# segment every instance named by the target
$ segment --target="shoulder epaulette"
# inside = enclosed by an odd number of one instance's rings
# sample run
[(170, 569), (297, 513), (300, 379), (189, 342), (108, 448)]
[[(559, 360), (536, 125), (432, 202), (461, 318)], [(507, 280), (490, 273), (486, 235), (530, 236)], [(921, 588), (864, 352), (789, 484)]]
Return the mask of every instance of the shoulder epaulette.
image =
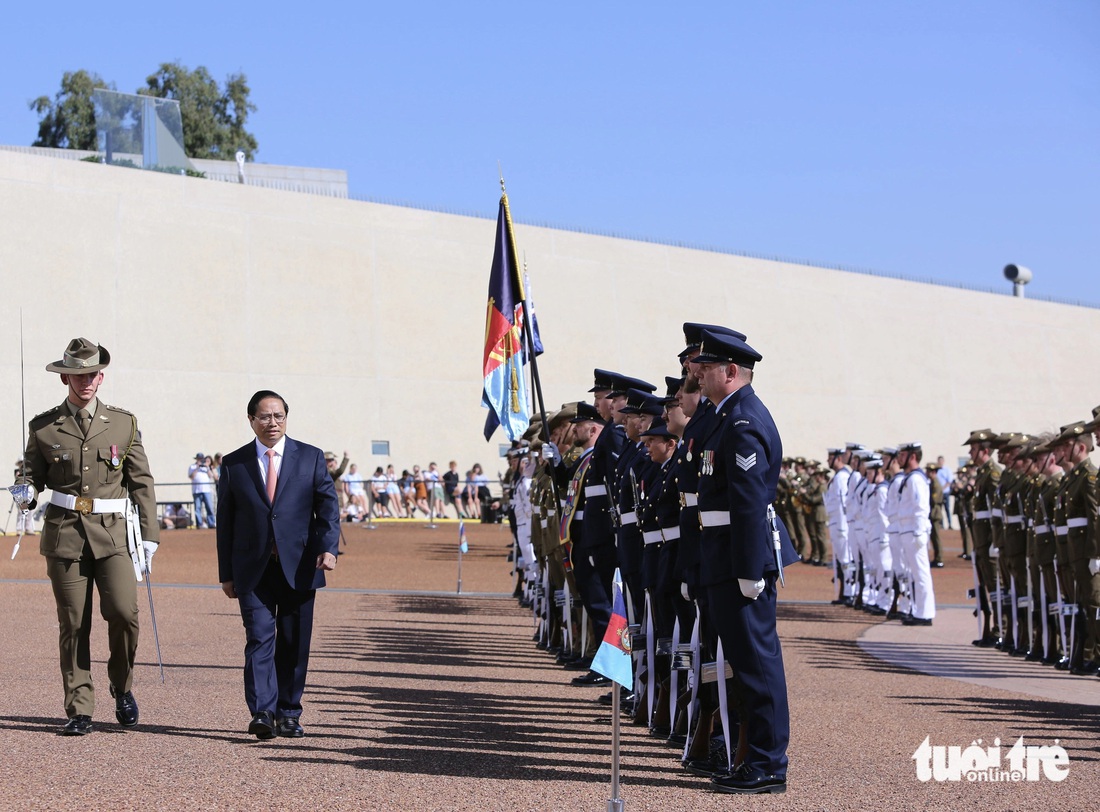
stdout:
[(57, 405), (43, 412), (36, 415), (32, 418), (32, 421), (44, 417), (48, 415), (52, 415), (61, 409), (61, 405)]
[(111, 405), (105, 404), (103, 405), (107, 410), (133, 416), (133, 413), (123, 408)]

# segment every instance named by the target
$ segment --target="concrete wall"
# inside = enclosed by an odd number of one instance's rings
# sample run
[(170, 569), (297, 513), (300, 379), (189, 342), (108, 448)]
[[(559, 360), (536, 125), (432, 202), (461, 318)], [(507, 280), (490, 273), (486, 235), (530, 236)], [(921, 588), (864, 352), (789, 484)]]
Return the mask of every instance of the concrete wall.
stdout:
[[(14, 461), (20, 449), (19, 321), (22, 310), (28, 417), (61, 401), (65, 389), (42, 367), (60, 357), (68, 339), (81, 334), (105, 344), (114, 357), (101, 393), (104, 400), (137, 412), (157, 479), (179, 482), (195, 452), (229, 451), (251, 438), (244, 407), (253, 390), (273, 387), (291, 402), (290, 435), (338, 452), (346, 448), (363, 470), (392, 461), (398, 469), (456, 458), (463, 470), (477, 460), (493, 475), (501, 433), (488, 445), (481, 437), (481, 350), (494, 221), (0, 152), (0, 382), (0, 450)], [(773, 410), (788, 453), (820, 456), (827, 445), (853, 440), (876, 444), (919, 438), (931, 454), (955, 458), (970, 428), (1040, 430), (1085, 417), (1100, 398), (1096, 382), (1100, 311), (782, 263), (519, 225), (516, 239), (526, 258), (547, 353), (539, 361), (549, 405), (583, 397), (595, 365), (658, 381), (675, 371), (684, 319), (723, 323), (745, 331), (765, 359), (757, 368), (757, 390)], [(371, 440), (390, 440), (391, 459), (370, 457)], [(496, 201), (493, 184), (486, 182), (487, 209)], [(514, 216), (522, 216), (523, 200), (512, 200)]]

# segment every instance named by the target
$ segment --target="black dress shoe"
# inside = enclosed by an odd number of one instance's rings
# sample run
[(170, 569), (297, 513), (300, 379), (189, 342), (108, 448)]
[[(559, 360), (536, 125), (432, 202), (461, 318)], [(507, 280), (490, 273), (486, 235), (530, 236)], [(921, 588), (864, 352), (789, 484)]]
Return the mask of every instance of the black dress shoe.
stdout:
[(576, 677), (571, 680), (571, 684), (578, 686), (601, 686), (606, 685), (611, 682), (608, 678), (594, 671), (590, 671), (583, 675)]
[(69, 719), (60, 732), (60, 735), (69, 736), (82, 736), (92, 732), (93, 728), (90, 715), (75, 715)]
[(683, 762), (684, 769), (693, 774), (703, 777), (713, 778), (728, 775), (729, 771), (725, 762), (724, 751), (721, 759), (690, 759)]
[(967, 561), (971, 560), (971, 555), (968, 553), (964, 553), (958, 556), (960, 559), (967, 560)]
[(712, 778), (712, 786), (720, 792), (740, 794), (778, 794), (786, 792), (786, 776), (767, 774), (760, 770), (751, 768), (743, 764), (732, 773), (726, 776)]
[(1098, 668), (1097, 664), (1091, 661), (1087, 661), (1070, 669), (1070, 673), (1074, 675), (1085, 676), (1091, 676), (1096, 674), (1100, 668)]
[(275, 738), (275, 724), (273, 712), (268, 711), (262, 711), (254, 714), (248, 728), (248, 733), (254, 735), (261, 740), (269, 740)]
[(1025, 661), (1032, 662), (1040, 661), (1042, 658), (1041, 652), (1037, 651), (1028, 651), (1025, 657)]
[(932, 626), (933, 622), (931, 618), (919, 618), (911, 616), (907, 616), (902, 620), (903, 625), (910, 626)]
[(130, 727), (137, 724), (139, 717), (139, 710), (135, 699), (131, 691), (118, 693), (113, 686), (110, 688), (111, 695), (115, 697), (116, 705), (115, 715), (119, 724), (125, 727)]
[(930, 565), (931, 567), (936, 568), (941, 568), (945, 567), (943, 561), (937, 560), (938, 561), (933, 561)]
[(577, 670), (588, 671), (592, 661), (592, 657), (585, 657), (576, 659), (565, 664), (565, 669), (570, 670)]
[(983, 637), (977, 640), (972, 641), (972, 645), (983, 648), (989, 648), (995, 646), (997, 639), (991, 635), (983, 635)]
[(279, 737), (292, 738), (299, 738), (304, 737), (305, 733), (297, 718), (293, 717), (286, 717), (278, 721), (275, 731)]

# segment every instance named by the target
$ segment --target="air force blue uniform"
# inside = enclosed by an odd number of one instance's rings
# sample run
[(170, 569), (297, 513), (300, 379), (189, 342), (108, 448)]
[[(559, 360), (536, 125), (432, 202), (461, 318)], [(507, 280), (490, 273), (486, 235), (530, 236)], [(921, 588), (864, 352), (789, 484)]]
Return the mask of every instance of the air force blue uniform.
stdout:
[[(783, 663), (776, 627), (776, 581), (779, 571), (768, 507), (774, 502), (782, 457), (782, 443), (771, 415), (748, 384), (718, 403), (714, 421), (702, 438), (698, 500), (701, 527), (699, 576), (711, 618), (732, 668), (741, 724), (746, 728), (748, 748), (744, 764), (754, 773), (784, 777), (787, 765), (786, 751), (789, 739), (789, 712)], [(780, 541), (780, 559), (783, 567), (798, 560), (785, 526), (775, 518)], [(762, 591), (754, 600), (743, 593), (741, 581), (765, 583)]]

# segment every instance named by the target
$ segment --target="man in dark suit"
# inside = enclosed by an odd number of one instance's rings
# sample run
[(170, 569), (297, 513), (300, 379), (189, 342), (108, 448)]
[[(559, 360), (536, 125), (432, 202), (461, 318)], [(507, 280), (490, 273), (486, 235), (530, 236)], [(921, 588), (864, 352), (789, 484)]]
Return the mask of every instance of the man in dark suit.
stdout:
[(335, 569), (339, 538), (339, 502), (321, 450), (285, 437), (288, 405), (276, 392), (261, 390), (248, 403), (248, 419), (257, 439), (224, 457), (218, 489), (217, 532), (219, 579), (227, 597), (238, 600), (246, 634), (244, 682), (246, 701), (253, 718), (247, 731), (261, 739), (304, 736), (299, 720), (309, 654), (316, 589), (325, 586), (324, 572)]
[(733, 687), (740, 719), (741, 741), (731, 774), (713, 779), (716, 790), (738, 793), (776, 793), (785, 791), (789, 734), (789, 715), (784, 668), (776, 627), (776, 581), (783, 567), (798, 560), (786, 530), (773, 511), (782, 457), (782, 444), (772, 417), (751, 386), (754, 366), (762, 357), (740, 338), (704, 331), (696, 362), (702, 393), (715, 404), (715, 421), (700, 439), (701, 452), (698, 503), (702, 531), (700, 580), (713, 624), (734, 672)]

